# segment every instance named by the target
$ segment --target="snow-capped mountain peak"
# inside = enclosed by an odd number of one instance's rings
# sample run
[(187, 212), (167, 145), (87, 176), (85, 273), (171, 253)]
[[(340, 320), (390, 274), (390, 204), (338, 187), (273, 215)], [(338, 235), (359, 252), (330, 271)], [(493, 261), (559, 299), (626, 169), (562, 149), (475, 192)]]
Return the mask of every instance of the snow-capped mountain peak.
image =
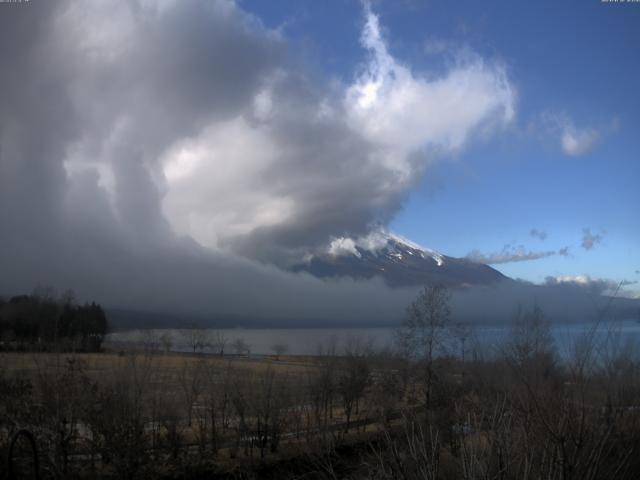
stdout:
[(444, 256), (441, 254), (431, 249), (424, 247), (401, 236), (389, 233), (387, 234), (388, 238), (387, 244), (393, 244), (397, 246), (409, 247), (406, 251), (407, 254), (412, 255), (419, 254), (423, 258), (431, 257), (436, 262), (438, 266), (442, 266), (444, 262)]
[(362, 249), (376, 255), (382, 253), (398, 259), (402, 259), (404, 255), (419, 256), (425, 259), (431, 257), (439, 267), (444, 263), (444, 256), (434, 250), (427, 248), (398, 235), (385, 231), (380, 230), (372, 233), (364, 237), (360, 237), (354, 240), (348, 237), (337, 237), (332, 240), (327, 251), (328, 254), (335, 257), (346, 255), (352, 255), (358, 258), (362, 257)]
[(475, 263), (465, 259), (449, 257), (397, 235), (384, 231), (377, 231), (364, 237), (354, 239), (346, 237), (333, 238), (325, 253), (309, 255), (304, 263), (293, 267), (293, 271), (306, 271), (318, 277), (338, 277), (369, 278), (380, 276), (391, 286), (400, 286), (434, 284), (442, 284), (448, 286), (455, 286), (477, 284), (489, 284), (506, 278), (498, 271), (486, 265)]

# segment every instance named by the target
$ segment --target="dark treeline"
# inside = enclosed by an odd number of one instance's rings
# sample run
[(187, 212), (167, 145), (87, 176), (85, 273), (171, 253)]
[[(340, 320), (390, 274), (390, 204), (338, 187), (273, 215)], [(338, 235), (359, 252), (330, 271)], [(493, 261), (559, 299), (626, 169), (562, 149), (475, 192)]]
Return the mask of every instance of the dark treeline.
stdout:
[(99, 351), (108, 327), (107, 318), (101, 306), (95, 303), (77, 304), (72, 292), (66, 292), (57, 297), (50, 289), (37, 289), (32, 294), (13, 296), (6, 301), (0, 298), (0, 348), (7, 350), (49, 350), (56, 349), (91, 352)]

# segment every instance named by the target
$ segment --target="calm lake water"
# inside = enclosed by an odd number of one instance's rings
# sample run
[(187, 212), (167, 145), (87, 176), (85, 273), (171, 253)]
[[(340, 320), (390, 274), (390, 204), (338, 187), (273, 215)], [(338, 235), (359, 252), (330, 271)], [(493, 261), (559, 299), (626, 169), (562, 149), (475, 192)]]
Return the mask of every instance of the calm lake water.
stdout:
[[(369, 342), (375, 349), (390, 349), (394, 346), (395, 328), (292, 328), (280, 329), (235, 328), (231, 329), (210, 329), (202, 331), (211, 339), (218, 333), (223, 334), (230, 344), (240, 338), (250, 346), (252, 355), (264, 355), (273, 353), (272, 347), (277, 344), (286, 345), (288, 354), (303, 355), (317, 354), (320, 347), (335, 343), (339, 354), (343, 352), (346, 345), (353, 339), (364, 342)], [(550, 328), (558, 353), (563, 357), (569, 356), (586, 336), (592, 332), (596, 348), (612, 350), (628, 349), (636, 354), (640, 353), (640, 323), (633, 320), (602, 323), (595, 328), (593, 323), (567, 324), (555, 324)], [(162, 335), (168, 334), (171, 339), (171, 349), (175, 351), (190, 351), (189, 339), (191, 331), (179, 329), (163, 329), (161, 330), (136, 330), (112, 333), (107, 336), (107, 345), (157, 343)], [(465, 341), (465, 351), (472, 355), (474, 349), (489, 354), (497, 351), (510, 334), (510, 326), (476, 326), (471, 328), (470, 334)], [(457, 352), (461, 352), (461, 343), (457, 341), (449, 347)], [(211, 352), (212, 348), (203, 348), (204, 352)], [(225, 351), (232, 353), (232, 349), (229, 345)]]

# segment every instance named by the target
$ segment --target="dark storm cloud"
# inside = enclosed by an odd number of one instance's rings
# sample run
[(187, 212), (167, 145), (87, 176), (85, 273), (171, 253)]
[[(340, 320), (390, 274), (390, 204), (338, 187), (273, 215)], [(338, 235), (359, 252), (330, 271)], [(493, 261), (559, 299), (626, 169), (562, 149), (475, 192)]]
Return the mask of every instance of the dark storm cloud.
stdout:
[(0, 120), (3, 215), (9, 225), (26, 221), (34, 228), (45, 227), (46, 222), (61, 223), (61, 204), (75, 175), (67, 176), (66, 161), (76, 170), (101, 165), (114, 177), (113, 206), (120, 223), (135, 234), (168, 235), (160, 204), (161, 192), (153, 178), (159, 153), (179, 137), (197, 132), (204, 122), (224, 118), (246, 105), (264, 72), (272, 68), (279, 48), (276, 39), (255, 37), (234, 9), (203, 2), (178, 2), (163, 14), (146, 11), (138, 2), (127, 2), (100, 8), (98, 3), (82, 4), (71, 2), (31, 2), (27, 5), (3, 9), (0, 27), (1, 59), (6, 67), (0, 80)]

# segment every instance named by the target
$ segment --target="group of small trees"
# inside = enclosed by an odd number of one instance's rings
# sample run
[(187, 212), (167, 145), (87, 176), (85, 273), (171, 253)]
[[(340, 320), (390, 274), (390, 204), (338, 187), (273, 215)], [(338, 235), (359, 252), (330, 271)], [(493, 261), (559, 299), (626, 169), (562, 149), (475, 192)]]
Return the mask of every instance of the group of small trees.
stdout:
[[(19, 377), (0, 370), (0, 469), (4, 469), (8, 443), (17, 430), (26, 428), (34, 434), (40, 451), (42, 472), (59, 479), (84, 474), (91, 477), (110, 472), (118, 478), (132, 478), (189, 466), (215, 458), (220, 448), (225, 448), (231, 457), (264, 455), (278, 450), (282, 433), (286, 430), (287, 413), (292, 407), (292, 383), (287, 374), (268, 369), (257, 371), (215, 359), (178, 357), (178, 366), (167, 368), (164, 357), (148, 353), (119, 356), (107, 373), (96, 379), (84, 362), (73, 356), (60, 357), (59, 362), (38, 364), (35, 376)], [(72, 457), (85, 459), (81, 462), (71, 463)]]
[(231, 349), (237, 356), (250, 354), (251, 346), (242, 338), (238, 337), (232, 343), (223, 331), (211, 331), (204, 329), (194, 327), (189, 329), (183, 330), (183, 337), (185, 342), (189, 347), (193, 353), (203, 352), (207, 348), (222, 357)]
[[(560, 358), (556, 350), (550, 325), (539, 307), (517, 310), (510, 332), (501, 345), (470, 362), (465, 359), (465, 344), (470, 336), (469, 330), (449, 323), (448, 293), (440, 287), (426, 287), (409, 309), (407, 318), (399, 333), (399, 343), (414, 370), (414, 381), (424, 393), (418, 409), (408, 410), (401, 424), (384, 430), (382, 440), (375, 448), (378, 472), (374, 478), (436, 479), (461, 478), (466, 480), (495, 479), (602, 479), (634, 478), (640, 468), (637, 458), (640, 448), (640, 360), (634, 348), (612, 349), (605, 339), (597, 339), (591, 331), (577, 341), (573, 356)], [(454, 339), (461, 347), (459, 354), (448, 351)]]
[(224, 356), (225, 350), (229, 343), (229, 341), (225, 334), (221, 331), (211, 332), (205, 329), (204, 329), (194, 327), (189, 329), (183, 330), (183, 336), (186, 343), (189, 346), (193, 353), (201, 352), (206, 349), (211, 349), (220, 356)]

